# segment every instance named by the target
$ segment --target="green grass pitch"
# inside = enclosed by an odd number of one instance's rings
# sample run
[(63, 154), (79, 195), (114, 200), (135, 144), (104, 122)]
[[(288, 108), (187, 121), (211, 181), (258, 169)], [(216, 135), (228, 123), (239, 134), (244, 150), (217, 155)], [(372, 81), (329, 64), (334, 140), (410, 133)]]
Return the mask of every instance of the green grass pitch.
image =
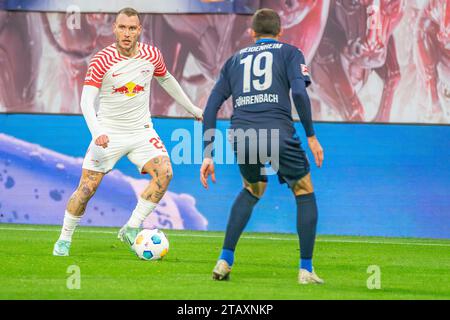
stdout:
[[(170, 253), (161, 261), (141, 261), (116, 238), (118, 228), (104, 228), (80, 227), (75, 234), (70, 257), (52, 257), (52, 247), (59, 234), (60, 226), (10, 225), (1, 224), (0, 229), (0, 299), (165, 299), (169, 300), (202, 299), (224, 300), (231, 299), (285, 299), (289, 300), (312, 299), (450, 299), (450, 240), (433, 240), (401, 238), (319, 236), (315, 250), (315, 267), (318, 274), (327, 282), (323, 285), (312, 285), (304, 286), (297, 284), (299, 250), (296, 234), (275, 234), (245, 233), (238, 246), (230, 281), (220, 282), (211, 280), (211, 274), (223, 240), (223, 232), (201, 232), (164, 230), (170, 241)], [(71, 265), (79, 266), (81, 289), (67, 289), (67, 280), (72, 274), (67, 272)], [(367, 282), (372, 273), (368, 273), (368, 268), (371, 264), (380, 267), (380, 289), (368, 289)]]

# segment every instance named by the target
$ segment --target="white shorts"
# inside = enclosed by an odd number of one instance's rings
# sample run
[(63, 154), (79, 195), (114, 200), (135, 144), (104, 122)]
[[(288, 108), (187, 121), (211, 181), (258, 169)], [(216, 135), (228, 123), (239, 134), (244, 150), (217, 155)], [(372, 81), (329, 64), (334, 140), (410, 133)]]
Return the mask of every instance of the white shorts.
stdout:
[(96, 145), (94, 141), (92, 141), (87, 151), (84, 159), (82, 168), (103, 173), (107, 173), (112, 170), (115, 165), (125, 154), (131, 162), (136, 165), (140, 173), (144, 173), (143, 168), (148, 161), (158, 156), (169, 156), (169, 155), (161, 139), (153, 128), (146, 128), (145, 131), (134, 133), (107, 133), (109, 140), (108, 147), (104, 148)]

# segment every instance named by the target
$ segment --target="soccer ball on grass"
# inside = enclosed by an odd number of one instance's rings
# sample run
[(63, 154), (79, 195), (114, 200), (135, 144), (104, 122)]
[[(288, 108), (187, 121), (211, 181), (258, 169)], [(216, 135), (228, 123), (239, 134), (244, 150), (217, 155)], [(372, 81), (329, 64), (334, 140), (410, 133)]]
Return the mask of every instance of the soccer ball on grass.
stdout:
[(167, 238), (164, 233), (160, 230), (156, 229), (144, 229), (138, 233), (132, 246), (132, 248), (136, 254), (140, 259), (147, 260), (157, 260), (161, 259), (168, 253), (169, 247), (169, 242)]

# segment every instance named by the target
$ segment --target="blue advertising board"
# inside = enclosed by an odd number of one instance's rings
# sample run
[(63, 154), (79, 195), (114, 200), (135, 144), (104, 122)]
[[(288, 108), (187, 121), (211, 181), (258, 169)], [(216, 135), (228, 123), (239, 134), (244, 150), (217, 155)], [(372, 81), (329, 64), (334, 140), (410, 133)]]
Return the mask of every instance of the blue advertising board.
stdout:
[[(310, 155), (313, 181), (318, 202), (319, 212), (318, 234), (450, 238), (450, 126), (399, 125), (332, 123), (316, 123), (315, 129), (325, 151), (325, 160), (322, 168), (316, 168)], [(30, 223), (61, 224), (66, 202), (77, 185), (81, 172), (81, 162), (90, 140), (90, 135), (82, 116), (2, 114), (0, 120), (0, 223)], [(206, 190), (199, 183), (199, 172), (201, 157), (201, 125), (189, 119), (158, 118), (153, 120), (154, 126), (171, 154), (174, 176), (164, 203), (147, 224), (164, 228), (203, 230), (224, 230), (233, 200), (242, 188), (238, 167), (227, 160), (231, 152), (228, 144), (216, 166), (217, 183)], [(124, 223), (135, 206), (137, 194), (148, 182), (148, 177), (137, 172), (136, 168), (125, 157), (105, 179), (89, 205), (82, 225), (119, 226)], [(266, 193), (257, 205), (247, 227), (246, 231), (296, 233), (296, 210), (294, 197), (286, 185), (280, 185), (275, 175), (270, 177)], [(218, 129), (225, 134), (230, 122), (222, 120), (218, 122)], [(304, 142), (303, 128), (297, 123), (297, 129)]]

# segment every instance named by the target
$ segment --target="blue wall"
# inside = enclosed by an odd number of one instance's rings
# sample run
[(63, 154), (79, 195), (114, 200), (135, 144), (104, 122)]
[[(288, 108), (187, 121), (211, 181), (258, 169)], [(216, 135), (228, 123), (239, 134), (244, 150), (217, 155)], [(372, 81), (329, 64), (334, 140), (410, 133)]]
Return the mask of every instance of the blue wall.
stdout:
[[(450, 238), (450, 126), (430, 126), (316, 123), (315, 129), (325, 151), (325, 160), (323, 168), (319, 169), (312, 165), (312, 175), (318, 201), (319, 211), (318, 234), (324, 234)], [(82, 116), (40, 115), (0, 115), (0, 132), (25, 140), (73, 157), (83, 157), (90, 140), (90, 136)], [(224, 230), (232, 201), (241, 188), (239, 172), (236, 165), (216, 165), (217, 183), (205, 191), (199, 183), (199, 164), (174, 165), (174, 177), (170, 190), (176, 193), (190, 193), (196, 200), (196, 207), (208, 221), (208, 230)], [(286, 185), (279, 185), (276, 177), (270, 177), (266, 194), (257, 206), (246, 231), (295, 232), (295, 200)], [(170, 151), (178, 141), (170, 141), (173, 130), (181, 128), (194, 132), (194, 121), (186, 119), (153, 119), (154, 126)], [(128, 176), (143, 179), (134, 166), (125, 158), (115, 167)], [(224, 130), (228, 127), (228, 121), (218, 121), (219, 129)], [(304, 142), (303, 131), (298, 124), (297, 128)], [(310, 161), (314, 158), (309, 153)]]

